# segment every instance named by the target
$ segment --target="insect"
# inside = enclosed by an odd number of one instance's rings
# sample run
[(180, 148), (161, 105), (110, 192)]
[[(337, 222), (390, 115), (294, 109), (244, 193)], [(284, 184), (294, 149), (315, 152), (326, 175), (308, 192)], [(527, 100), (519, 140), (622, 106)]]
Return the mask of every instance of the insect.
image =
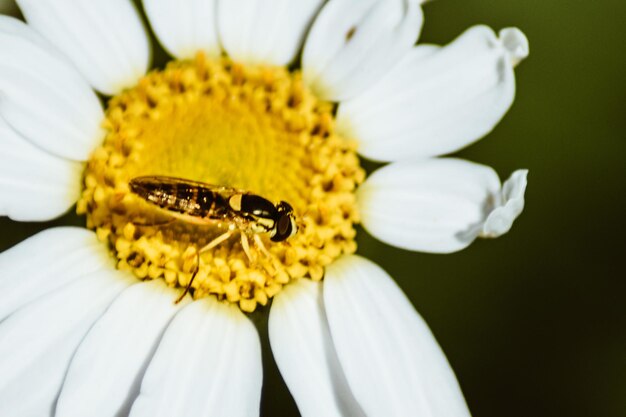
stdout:
[(165, 210), (173, 217), (193, 224), (224, 224), (228, 226), (228, 230), (197, 251), (197, 266), (184, 292), (176, 302), (180, 302), (189, 290), (199, 268), (199, 255), (216, 247), (231, 237), (238, 230), (240, 234), (242, 248), (252, 264), (254, 259), (250, 251), (249, 238), (252, 238), (257, 248), (267, 257), (271, 256), (260, 238), (260, 234), (267, 234), (273, 242), (281, 242), (296, 234), (298, 229), (293, 208), (285, 200), (275, 204), (260, 196), (244, 190), (165, 176), (143, 176), (134, 178), (129, 182), (130, 190), (146, 201)]

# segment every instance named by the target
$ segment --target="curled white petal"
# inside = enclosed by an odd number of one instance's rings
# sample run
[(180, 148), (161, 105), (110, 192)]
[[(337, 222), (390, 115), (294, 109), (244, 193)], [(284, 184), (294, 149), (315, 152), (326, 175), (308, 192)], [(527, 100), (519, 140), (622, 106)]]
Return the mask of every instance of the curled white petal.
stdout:
[(100, 126), (104, 116), (99, 100), (87, 83), (73, 66), (44, 39), (31, 28), (19, 20), (0, 15), (0, 115), (10, 125), (30, 142), (51, 153), (69, 159), (84, 161), (103, 136)]
[(42, 150), (24, 139), (0, 118), (0, 215), (5, 215), (16, 221), (40, 221), (47, 220), (57, 217), (67, 211), (76, 201), (80, 194), (83, 164), (54, 156)]
[(89, 332), (72, 358), (56, 408), (56, 417), (104, 417), (120, 415), (127, 415), (134, 400), (139, 392), (139, 383), (165, 329), (172, 318), (186, 302), (174, 304), (178, 295), (176, 290), (167, 287), (161, 279), (133, 285), (121, 293)]
[[(12, 315), (0, 324), (0, 416), (47, 416), (51, 413), (72, 356), (85, 334), (117, 295), (126, 287), (135, 281), (129, 274), (111, 269), (106, 269), (85, 276), (54, 292), (33, 302)], [(24, 397), (25, 392), (31, 393), (26, 401)]]
[(217, 6), (217, 0), (181, 0), (177, 1), (165, 0), (143, 0), (144, 8), (153, 29), (164, 48), (172, 55), (180, 59), (193, 58), (198, 51), (203, 51), (207, 56), (218, 57), (221, 51), (218, 37), (216, 16)]
[(499, 33), (499, 37), (505, 50), (508, 52), (512, 65), (515, 66), (529, 55), (529, 43), (527, 38), (521, 30), (517, 28), (504, 28)]
[(112, 260), (105, 245), (99, 241), (94, 233), (83, 228), (73, 227), (59, 227), (45, 230), (0, 254), (0, 321), (15, 311), (40, 297), (52, 292), (83, 276), (87, 275), (104, 268), (113, 268)]
[(358, 151), (367, 158), (379, 161), (392, 161), (437, 156), (456, 151), (480, 139), (493, 129), (511, 106), (515, 93), (514, 65), (527, 54), (528, 47), (526, 39), (518, 29), (506, 29), (501, 32), (502, 38), (498, 38), (492, 30), (485, 26), (477, 26), (469, 29), (450, 44), (444, 47), (428, 45), (417, 46), (379, 82), (355, 98), (340, 105), (337, 118), (338, 128), (344, 135), (355, 138), (358, 142)]
[[(357, 194), (363, 225), (367, 231), (380, 240), (391, 245), (410, 250), (435, 253), (448, 253), (464, 249), (481, 234), (494, 234), (508, 230), (500, 226), (502, 217), (511, 222), (521, 212), (519, 193), (511, 192), (513, 197), (503, 196), (499, 178), (494, 170), (486, 166), (452, 158), (441, 158), (410, 162), (397, 162), (386, 166), (374, 172), (359, 189)], [(507, 189), (521, 190), (520, 186), (512, 187), (513, 182)], [(514, 176), (517, 184), (522, 180), (519, 174)]]
[(294, 59), (301, 46), (305, 34), (313, 18), (324, 0), (221, 0), (219, 4), (219, 26), (220, 38), (226, 51), (233, 59), (249, 63), (257, 63), (275, 65), (287, 65)]
[(79, 2), (72, 0), (16, 0), (28, 23), (47, 38), (69, 58), (94, 88), (103, 93), (111, 95), (135, 84), (140, 77), (144, 75), (149, 65), (150, 49), (147, 35), (137, 11), (130, 0), (92, 0), (88, 2)]
[(289, 285), (274, 298), (269, 316), (269, 333), (272, 352), (280, 371), (296, 402), (301, 415), (305, 417), (323, 416), (327, 417), (358, 416), (364, 415), (349, 387), (338, 360), (328, 326), (322, 298), (322, 284), (306, 279), (301, 279)]
[(508, 232), (511, 228), (514, 221), (523, 211), (525, 202), (524, 197), (527, 184), (527, 178), (528, 170), (516, 170), (503, 185), (498, 206), (494, 208), (488, 216), (482, 228), (480, 235), (482, 237), (498, 237)]
[(394, 416), (469, 417), (469, 412), (454, 374), (442, 351), (426, 324), (388, 274), (374, 263), (358, 256), (347, 256), (336, 261), (327, 268), (324, 284), (324, 303), (332, 336), (342, 369), (355, 396), (367, 416)]
[(215, 417), (245, 417), (259, 415), (259, 410), (262, 380), (261, 349), (258, 335), (252, 323), (234, 306), (221, 303), (211, 298), (206, 298), (190, 304), (177, 314), (168, 328), (142, 380), (140, 394), (132, 406), (130, 417), (208, 416)]
[(360, 93), (387, 73), (410, 49), (416, 42), (423, 23), (423, 16), (420, 0), (391, 0), (387, 1), (369, 0), (331, 0), (324, 7), (315, 21), (305, 43), (302, 66), (304, 79), (322, 99), (336, 101), (349, 99)]

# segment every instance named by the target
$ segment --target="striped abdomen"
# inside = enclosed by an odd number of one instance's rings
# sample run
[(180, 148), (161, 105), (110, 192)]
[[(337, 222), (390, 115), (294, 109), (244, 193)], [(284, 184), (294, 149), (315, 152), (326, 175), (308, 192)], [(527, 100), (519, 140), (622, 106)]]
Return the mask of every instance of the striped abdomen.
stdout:
[(220, 219), (225, 217), (228, 214), (229, 208), (228, 204), (224, 197), (209, 188), (193, 182), (176, 181), (163, 177), (142, 177), (136, 178), (130, 181), (130, 185), (131, 191), (149, 202), (167, 210), (195, 217)]

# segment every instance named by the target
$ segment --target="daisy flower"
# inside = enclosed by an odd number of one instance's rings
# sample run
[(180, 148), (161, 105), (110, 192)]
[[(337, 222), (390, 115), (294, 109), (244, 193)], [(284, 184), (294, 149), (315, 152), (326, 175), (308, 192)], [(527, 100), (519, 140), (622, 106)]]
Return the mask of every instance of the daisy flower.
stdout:
[[(492, 168), (447, 156), (488, 134), (511, 106), (515, 91), (514, 68), (528, 53), (528, 43), (520, 30), (508, 27), (497, 34), (485, 26), (472, 27), (446, 46), (415, 45), (424, 19), (418, 0), (183, 0), (143, 0), (143, 8), (155, 36), (173, 59), (163, 68), (150, 69), (150, 39), (137, 10), (129, 0), (17, 0), (27, 23), (0, 15), (0, 213), (20, 222), (53, 219), (73, 207), (86, 217), (87, 228), (61, 227), (45, 231), (0, 254), (0, 416), (258, 416), (262, 381), (261, 349), (258, 333), (246, 313), (270, 304), (269, 335), (273, 356), (303, 416), (468, 416), (469, 412), (453, 372), (427, 326), (389, 275), (372, 262), (356, 254), (355, 225), (359, 223), (373, 236), (393, 246), (416, 251), (446, 253), (462, 250), (478, 237), (497, 237), (507, 232), (523, 208), (527, 171), (516, 171), (502, 184)], [(201, 255), (198, 250), (221, 232), (215, 227), (176, 221), (158, 225), (164, 214), (131, 192), (128, 181), (141, 175), (167, 175), (250, 190), (272, 201), (288, 201), (301, 224), (297, 234), (283, 243), (260, 237), (269, 252), (249, 262), (236, 235)], [(366, 177), (358, 155), (387, 164)], [(190, 291), (179, 304), (173, 302), (196, 274)]]

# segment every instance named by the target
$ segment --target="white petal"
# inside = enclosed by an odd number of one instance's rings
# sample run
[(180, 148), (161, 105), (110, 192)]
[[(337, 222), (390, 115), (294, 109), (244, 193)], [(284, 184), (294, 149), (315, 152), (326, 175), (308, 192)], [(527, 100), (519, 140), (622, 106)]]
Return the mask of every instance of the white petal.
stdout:
[(486, 166), (451, 158), (431, 159), (416, 162), (399, 162), (388, 165), (374, 172), (358, 190), (358, 202), (362, 217), (363, 225), (367, 231), (380, 240), (391, 245), (410, 250), (438, 253), (447, 253), (457, 251), (466, 247), (476, 238), (485, 220), (498, 201), (500, 192), (500, 181), (494, 170)]
[(481, 237), (497, 237), (506, 233), (510, 230), (515, 219), (520, 215), (524, 208), (524, 195), (527, 184), (527, 178), (528, 170), (516, 170), (503, 185), (499, 205), (488, 216), (482, 228)]
[(505, 39), (498, 39), (492, 30), (485, 26), (477, 26), (468, 30), (448, 46), (437, 49), (430, 45), (416, 47), (383, 79), (359, 96), (340, 105), (338, 112), (338, 127), (343, 134), (356, 139), (359, 143), (359, 153), (368, 158), (379, 161), (389, 161), (441, 155), (458, 150), (476, 141), (491, 131), (501, 119), (512, 104), (515, 93), (514, 63), (522, 58), (520, 32), (514, 32), (518, 37), (511, 36), (511, 30), (504, 30)]
[(269, 316), (269, 336), (273, 354), (282, 375), (296, 401), (301, 415), (305, 417), (323, 416), (327, 417), (354, 416), (364, 415), (350, 390), (338, 360), (330, 335), (322, 298), (322, 284), (306, 279), (301, 279), (289, 285), (274, 298)]
[(67, 211), (76, 201), (80, 195), (81, 183), (82, 164), (59, 158), (43, 151), (22, 138), (0, 118), (0, 215), (7, 216), (16, 221), (44, 221), (57, 217)]
[(105, 245), (97, 240), (95, 233), (82, 228), (74, 227), (58, 227), (43, 231), (0, 254), (0, 321), (16, 310), (36, 299), (52, 292), (83, 276), (105, 268), (113, 268), (112, 260)]
[(150, 53), (148, 38), (137, 11), (130, 0), (92, 0), (88, 2), (79, 2), (72, 0), (16, 0), (28, 23), (47, 38), (71, 60), (94, 88), (105, 94), (111, 95), (135, 84), (140, 77), (144, 75), (149, 65)]
[(107, 269), (82, 278), (25, 307), (14, 314), (0, 324), (0, 416), (41, 416), (52, 415), (52, 410), (72, 355), (85, 334), (119, 292), (136, 280), (128, 274), (111, 269)]
[(43, 149), (62, 157), (77, 160), (86, 160), (95, 145), (101, 141), (103, 132), (100, 126), (104, 116), (99, 100), (87, 83), (70, 63), (51, 47), (49, 43), (28, 26), (16, 19), (0, 16), (0, 115), (18, 132), (31, 142)]
[(89, 332), (80, 345), (72, 360), (57, 405), (55, 417), (83, 416), (100, 417), (127, 415), (134, 400), (139, 392), (139, 383), (165, 329), (174, 315), (184, 304), (173, 304), (178, 295), (176, 291), (166, 286), (161, 279), (131, 286), (119, 296)]
[(327, 269), (324, 284), (324, 301), (331, 333), (340, 362), (354, 394), (368, 416), (400, 416), (457, 417), (470, 415), (451, 367), (426, 324), (388, 274), (372, 262), (357, 256), (347, 256), (330, 265)]
[(152, 27), (160, 42), (170, 54), (180, 59), (193, 58), (196, 52), (203, 51), (209, 56), (216, 57), (221, 53), (217, 30), (216, 12), (217, 8), (217, 0), (181, 0), (177, 1), (165, 0), (143, 0), (144, 8)]
[(219, 19), (218, 19), (220, 38), (225, 49), (233, 59), (249, 63), (258, 63), (274, 65), (288, 65), (300, 49), (305, 33), (324, 0), (223, 0), (219, 2)]
[(304, 79), (322, 99), (337, 101), (352, 98), (377, 81), (393, 67), (410, 49), (416, 42), (423, 23), (423, 16), (419, 0), (331, 0), (322, 10), (313, 25), (304, 47), (302, 66)]
[(253, 325), (236, 307), (207, 298), (192, 303), (177, 314), (168, 328), (148, 368), (141, 384), (141, 391), (131, 410), (130, 417), (162, 417), (179, 416), (200, 417), (204, 416), (219, 417), (257, 416), (259, 411), (262, 377), (261, 352), (259, 337)]

